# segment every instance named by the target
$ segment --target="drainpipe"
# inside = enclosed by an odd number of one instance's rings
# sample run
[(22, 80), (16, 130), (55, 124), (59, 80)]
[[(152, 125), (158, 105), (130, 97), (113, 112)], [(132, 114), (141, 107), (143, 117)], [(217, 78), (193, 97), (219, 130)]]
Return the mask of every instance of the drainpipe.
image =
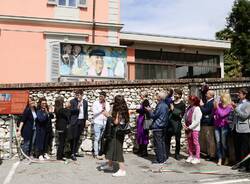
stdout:
[(95, 30), (96, 24), (95, 19), (96, 5), (96, 0), (93, 0), (93, 16), (92, 23), (93, 21), (92, 32), (92, 42), (94, 45), (95, 41)]

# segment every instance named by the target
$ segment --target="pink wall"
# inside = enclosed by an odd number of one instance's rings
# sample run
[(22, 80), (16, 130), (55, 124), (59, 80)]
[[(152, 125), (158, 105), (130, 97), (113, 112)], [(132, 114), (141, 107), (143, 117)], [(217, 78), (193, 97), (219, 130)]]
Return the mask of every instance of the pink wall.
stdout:
[[(47, 5), (47, 0), (25, 0), (25, 2), (20, 0), (1, 0), (0, 3), (0, 9), (1, 15), (23, 16), (31, 17), (50, 18), (54, 18), (54, 11), (56, 6), (51, 5)], [(108, 0), (96, 0), (96, 21), (99, 22), (107, 22), (108, 18)], [(87, 8), (80, 8), (80, 20), (85, 21), (92, 21), (93, 9), (93, 0), (88, 0), (87, 3)]]
[[(108, 20), (108, 0), (96, 0), (95, 21), (98, 22), (107, 22)], [(81, 20), (85, 20), (92, 21), (93, 15), (93, 0), (88, 0), (87, 8), (85, 9), (80, 9), (80, 18)]]
[[(92, 27), (83, 27), (65, 24), (63, 25), (51, 25), (32, 23), (25, 23), (1, 22), (0, 18), (0, 52), (1, 58), (0, 63), (2, 67), (0, 69), (0, 83), (16, 83), (20, 82), (24, 83), (29, 82), (46, 82), (47, 66), (46, 40), (44, 34), (45, 31), (52, 32), (77, 33), (88, 34), (89, 38), (84, 40), (91, 44), (92, 40)], [(0, 15), (21, 16), (45, 18), (54, 18), (55, 10), (56, 6), (47, 5), (47, 0), (25, 0), (25, 2), (18, 0), (0, 0)], [(108, 19), (109, 7), (108, 0), (96, 0), (96, 21), (107, 23)], [(88, 0), (88, 8), (80, 8), (80, 19), (83, 21), (92, 21), (93, 7), (93, 0)], [(95, 35), (95, 44), (108, 44), (108, 29), (104, 29), (96, 28)]]
[(23, 1), (17, 0), (1, 0), (0, 3), (0, 9), (1, 15), (23, 16), (36, 17), (43, 17), (52, 18), (54, 14), (53, 13), (53, 6), (47, 6), (47, 0), (27, 0)]
[(96, 0), (96, 22), (108, 22), (108, 0)]
[(45, 72), (46, 64), (45, 66), (46, 61), (45, 54), (45, 42), (43, 38), (43, 34), (39, 33), (15, 32), (3, 32), (2, 30), (0, 38), (1, 63), (0, 72), (0, 83), (16, 83), (21, 82), (19, 83), (32, 82), (45, 82), (46, 76), (45, 78), (46, 70)]

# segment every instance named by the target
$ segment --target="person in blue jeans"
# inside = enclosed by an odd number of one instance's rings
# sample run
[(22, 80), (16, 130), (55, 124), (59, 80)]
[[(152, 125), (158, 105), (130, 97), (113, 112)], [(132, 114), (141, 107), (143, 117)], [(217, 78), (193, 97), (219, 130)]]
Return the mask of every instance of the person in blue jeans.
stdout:
[(33, 142), (35, 134), (35, 123), (37, 116), (36, 103), (34, 99), (32, 98), (30, 98), (28, 103), (22, 115), (22, 117), (17, 134), (18, 136), (22, 136), (24, 141), (21, 147), (21, 148), (26, 155), (29, 156), (30, 156), (34, 142)]
[(94, 157), (98, 159), (100, 159), (101, 158), (99, 154), (100, 146), (100, 139), (104, 131), (106, 125), (107, 117), (105, 116), (110, 110), (110, 106), (108, 102), (106, 100), (106, 92), (103, 91), (99, 93), (99, 99), (93, 103), (92, 109), (93, 113), (94, 134)]
[(220, 97), (220, 101), (214, 101), (214, 117), (215, 135), (217, 151), (218, 162), (217, 163), (218, 166), (222, 165), (223, 158), (224, 160), (224, 165), (228, 165), (229, 160), (228, 162), (229, 155), (228, 146), (227, 141), (228, 143), (229, 125), (229, 124), (227, 120), (230, 114), (230, 113), (233, 109), (231, 103), (231, 98), (229, 93), (222, 93)]

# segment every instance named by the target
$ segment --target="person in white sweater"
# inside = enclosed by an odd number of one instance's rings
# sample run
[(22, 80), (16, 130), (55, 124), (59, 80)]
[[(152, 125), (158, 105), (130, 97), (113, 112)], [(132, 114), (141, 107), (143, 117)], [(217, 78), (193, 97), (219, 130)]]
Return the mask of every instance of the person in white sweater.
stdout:
[(182, 126), (184, 126), (187, 137), (188, 143), (188, 152), (189, 156), (186, 161), (186, 162), (194, 164), (196, 164), (200, 163), (200, 148), (199, 139), (200, 123), (202, 115), (202, 113), (199, 106), (200, 102), (200, 99), (196, 96), (189, 96), (188, 101), (188, 102), (190, 106), (187, 108), (185, 116), (185, 124)]

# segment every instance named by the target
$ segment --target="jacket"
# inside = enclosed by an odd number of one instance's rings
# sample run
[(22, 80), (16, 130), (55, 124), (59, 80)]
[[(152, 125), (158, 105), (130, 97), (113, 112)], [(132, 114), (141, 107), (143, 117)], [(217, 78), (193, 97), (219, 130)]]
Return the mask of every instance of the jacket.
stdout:
[(250, 133), (250, 103), (249, 101), (245, 101), (236, 107), (235, 112), (235, 116), (234, 120), (236, 125), (236, 131), (239, 133)]
[(213, 99), (209, 101), (204, 104), (204, 106), (200, 107), (202, 114), (201, 125), (213, 126), (214, 122), (213, 113), (214, 103), (214, 99)]
[(150, 112), (150, 116), (153, 120), (152, 122), (151, 129), (155, 130), (159, 129), (163, 129), (167, 127), (168, 123), (168, 116), (169, 110), (168, 105), (164, 102), (166, 101), (161, 100), (157, 105), (154, 112)]
[(192, 120), (191, 124), (188, 128), (192, 130), (199, 131), (200, 131), (200, 123), (202, 115), (202, 113), (200, 109), (200, 107), (195, 107), (192, 115)]
[(24, 110), (21, 121), (22, 122), (24, 123), (21, 131), (21, 134), (25, 141), (26, 140), (31, 140), (32, 138), (34, 128), (35, 124), (35, 121), (37, 120), (34, 120), (31, 109), (28, 107)]
[[(77, 124), (78, 116), (79, 116), (79, 112), (80, 112), (78, 108), (78, 103), (79, 103), (77, 98), (75, 98), (70, 101), (71, 107), (71, 119), (70, 123), (73, 124)], [(85, 121), (88, 120), (88, 103), (87, 101), (83, 99), (83, 105), (84, 119)]]

